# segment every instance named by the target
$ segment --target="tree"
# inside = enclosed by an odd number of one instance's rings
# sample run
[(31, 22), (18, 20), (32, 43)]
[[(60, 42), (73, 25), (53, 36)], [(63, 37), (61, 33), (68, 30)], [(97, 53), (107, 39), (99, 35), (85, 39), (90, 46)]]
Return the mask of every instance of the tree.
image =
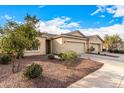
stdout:
[(117, 47), (117, 43), (123, 42), (122, 41), (119, 35), (115, 34), (116, 35), (108, 36), (110, 35), (105, 35), (104, 38), (104, 46), (108, 49), (106, 50), (110, 50), (113, 49), (115, 47)]
[(106, 34), (104, 37), (104, 45), (107, 49), (108, 51), (110, 49), (112, 44), (111, 38), (112, 37)]
[[(7, 33), (4, 33), (4, 34), (1, 39), (1, 43), (0, 41), (2, 51), (5, 53), (11, 54), (14, 58), (17, 56), (20, 58), (21, 54), (24, 53), (24, 50), (30, 48), (34, 47), (32, 46), (37, 46), (39, 45), (38, 41), (39, 42), (37, 38), (36, 40), (37, 34), (37, 32), (35, 28), (35, 24), (39, 21), (33, 21), (38, 19), (35, 18), (37, 17), (33, 17), (28, 15), (29, 17), (30, 18), (26, 19), (26, 23), (20, 25), (15, 22), (11, 21), (7, 22), (7, 23), (4, 28), (3, 30)], [(12, 71), (15, 72), (14, 69), (15, 65), (14, 64), (14, 60), (13, 62), (13, 66)], [(19, 69), (20, 65), (20, 63), (19, 61), (17, 69)]]
[[(10, 33), (9, 33), (5, 36), (2, 38), (1, 46), (3, 52), (4, 50), (4, 53), (10, 54), (13, 58), (14, 56), (14, 61), (15, 60), (15, 57), (19, 54), (23, 52), (24, 52), (25, 48), (27, 48), (30, 43), (28, 39), (28, 38), (25, 37), (21, 34), (15, 31)], [(13, 66), (12, 71), (14, 74), (15, 70), (14, 71), (15, 66), (14, 62), (13, 60)], [(18, 64), (17, 70), (18, 72), (20, 65), (20, 61)]]
[(121, 39), (119, 36), (120, 35), (114, 35), (110, 38), (112, 38), (112, 43), (113, 41), (112, 48), (112, 49), (117, 48), (117, 44), (123, 41)]
[[(37, 24), (39, 23), (39, 19), (35, 16), (30, 16), (32, 15), (27, 14), (24, 18), (26, 24), (25, 25), (26, 27), (25, 32), (27, 36), (28, 37), (29, 37), (32, 42), (31, 48), (30, 46), (28, 49), (34, 48), (38, 46), (39, 46), (39, 40), (38, 39), (34, 39), (37, 35), (38, 37), (38, 32), (36, 32), (36, 29), (38, 25)], [(37, 25), (37, 26), (36, 27), (36, 25)]]
[(39, 22), (39, 19), (36, 18), (36, 16), (32, 16), (28, 14), (24, 17), (24, 19), (26, 23), (27, 24), (35, 28), (37, 23)]
[(1, 35), (5, 33), (4, 32), (1, 26), (0, 29), (0, 33)]
[(4, 29), (9, 30), (13, 30), (19, 26), (15, 21), (7, 21), (7, 22), (4, 27)]

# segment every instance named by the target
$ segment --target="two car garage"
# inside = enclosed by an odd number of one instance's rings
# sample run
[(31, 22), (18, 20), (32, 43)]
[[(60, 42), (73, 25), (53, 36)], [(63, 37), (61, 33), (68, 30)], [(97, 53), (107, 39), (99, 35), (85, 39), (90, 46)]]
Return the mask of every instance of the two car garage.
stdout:
[(69, 49), (66, 50), (72, 50), (79, 54), (81, 54), (85, 52), (85, 44), (83, 43), (74, 43), (68, 42), (65, 47)]
[[(70, 50), (74, 51), (79, 54), (85, 53), (87, 48), (85, 48), (85, 43), (81, 42), (66, 42), (64, 50), (65, 49), (66, 50)], [(91, 46), (95, 49), (91, 52), (97, 53), (100, 52), (100, 44), (91, 44), (90, 46)]]
[(51, 46), (52, 53), (58, 54), (63, 52), (71, 50), (74, 51), (78, 54), (82, 54), (88, 52), (88, 50), (90, 47), (91, 45), (94, 49), (94, 51), (92, 51), (97, 53), (101, 51), (102, 49), (102, 45), (103, 41), (99, 38), (101, 37), (95, 36), (97, 35), (88, 37), (83, 35), (78, 31), (75, 32), (66, 34), (59, 35), (61, 36), (55, 36), (54, 39), (53, 37), (51, 41), (52, 47)]
[(77, 52), (75, 53), (79, 54), (85, 53), (85, 43), (84, 42), (80, 42), (70, 41), (66, 41), (64, 45), (64, 49), (62, 50), (68, 51), (66, 50), (71, 50)]

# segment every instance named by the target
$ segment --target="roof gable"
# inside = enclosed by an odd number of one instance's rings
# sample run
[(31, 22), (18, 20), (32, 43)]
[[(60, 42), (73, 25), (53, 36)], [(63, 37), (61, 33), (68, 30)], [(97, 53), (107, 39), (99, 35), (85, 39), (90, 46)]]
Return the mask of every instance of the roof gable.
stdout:
[(75, 31), (64, 34), (65, 35), (75, 36), (80, 37), (85, 37), (85, 35), (81, 33), (81, 32), (77, 30), (78, 31)]
[(95, 38), (93, 37), (98, 38), (103, 42), (105, 41), (98, 35), (93, 35), (91, 36), (86, 36), (89, 38)]

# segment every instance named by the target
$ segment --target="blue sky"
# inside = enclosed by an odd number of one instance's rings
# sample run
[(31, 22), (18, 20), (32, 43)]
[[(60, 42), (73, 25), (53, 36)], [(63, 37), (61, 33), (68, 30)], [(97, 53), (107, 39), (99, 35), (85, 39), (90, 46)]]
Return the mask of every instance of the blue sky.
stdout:
[[(72, 6), (65, 6), (67, 5), (60, 6), (58, 5), (54, 6), (56, 5), (53, 5), (49, 6), (40, 6), (42, 7), (38, 6), (0, 6), (0, 16), (3, 16), (7, 14), (8, 15), (12, 17), (12, 16), (16, 18), (15, 19), (19, 21), (23, 21), (23, 18), (27, 13), (32, 15), (36, 15), (39, 19), (44, 20), (50, 20), (50, 19), (62, 16), (66, 16), (71, 18), (72, 22), (73, 21), (81, 22), (80, 23), (82, 27), (83, 28), (98, 27), (105, 26), (109, 26), (115, 23), (120, 23), (122, 22), (121, 18), (116, 18), (118, 19), (113, 22), (114, 23), (109, 23), (113, 18), (112, 19), (112, 14), (110, 14), (104, 13), (102, 14), (106, 16), (104, 18), (100, 17), (100, 14), (99, 14), (95, 16), (91, 16), (91, 15), (97, 8), (97, 7), (92, 5), (91, 7), (90, 5), (88, 6), (84, 5), (78, 6), (79, 5), (75, 6), (76, 5)], [(2, 25), (5, 21), (6, 20), (1, 20), (0, 22)]]
[[(39, 28), (39, 30), (43, 30), (47, 32), (47, 31), (54, 30), (50, 32), (53, 33), (62, 33), (71, 31), (75, 30), (79, 30), (83, 33), (89, 35), (94, 34), (98, 34), (103, 37), (105, 33), (106, 34), (120, 34), (123, 39), (124, 35), (123, 31), (124, 32), (123, 28), (124, 20), (124, 6), (106, 6), (88, 5), (66, 5), (59, 6), (61, 5), (56, 5), (44, 6), (46, 5), (39, 6), (37, 5), (33, 6), (26, 5), (28, 6), (17, 6), (19, 5), (13, 6), (14, 5), (8, 6), (2, 6), (1, 4), (0, 9), (0, 25), (3, 25), (6, 21), (7, 20), (13, 20), (17, 22), (22, 23), (24, 22), (23, 18), (27, 13), (33, 15), (37, 16), (37, 18), (39, 18), (41, 22), (41, 24), (40, 22), (41, 28)], [(111, 31), (106, 31), (108, 30), (113, 30)], [(53, 31), (56, 30), (55, 32)]]

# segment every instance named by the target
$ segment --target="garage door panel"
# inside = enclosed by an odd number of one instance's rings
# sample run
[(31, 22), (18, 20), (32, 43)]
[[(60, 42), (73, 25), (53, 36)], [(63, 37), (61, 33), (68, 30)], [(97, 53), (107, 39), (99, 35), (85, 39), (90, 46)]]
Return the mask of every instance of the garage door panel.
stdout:
[(66, 51), (70, 50), (74, 51), (79, 54), (80, 54), (85, 52), (84, 48), (85, 50), (85, 45), (86, 44), (82, 43), (74, 42), (76, 43), (66, 42), (64, 46), (64, 51)]

